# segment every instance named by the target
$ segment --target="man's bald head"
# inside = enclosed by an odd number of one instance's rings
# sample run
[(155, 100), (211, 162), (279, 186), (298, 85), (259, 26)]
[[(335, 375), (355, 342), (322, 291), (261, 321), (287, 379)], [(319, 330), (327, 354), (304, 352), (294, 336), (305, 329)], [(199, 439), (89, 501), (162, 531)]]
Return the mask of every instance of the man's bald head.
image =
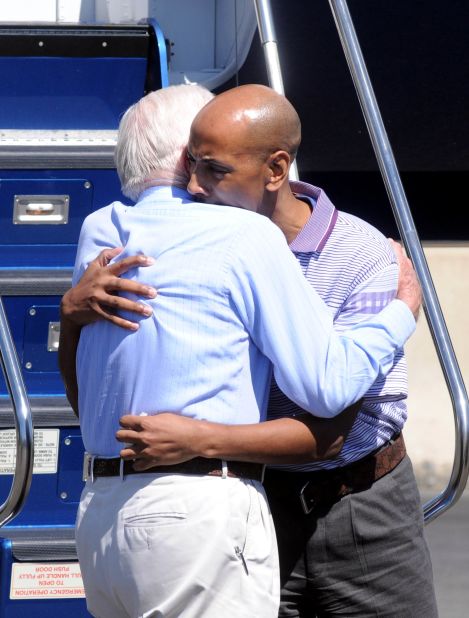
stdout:
[(244, 85), (224, 92), (213, 99), (198, 113), (193, 123), (193, 131), (199, 131), (205, 134), (210, 131), (216, 133), (219, 138), (225, 138), (234, 146), (243, 145), (243, 152), (251, 152), (270, 153), (280, 150), (285, 151), (294, 159), (301, 141), (301, 124), (297, 112), (287, 99), (270, 88), (260, 85)]
[(193, 122), (188, 147), (191, 177), (188, 187), (189, 191), (200, 199), (210, 202), (242, 207), (271, 217), (280, 202), (286, 207), (292, 196), (288, 183), (288, 173), (290, 165), (296, 154), (301, 138), (301, 125), (296, 111), (286, 98), (267, 87), (258, 85), (246, 85), (224, 92), (211, 101), (198, 113)]

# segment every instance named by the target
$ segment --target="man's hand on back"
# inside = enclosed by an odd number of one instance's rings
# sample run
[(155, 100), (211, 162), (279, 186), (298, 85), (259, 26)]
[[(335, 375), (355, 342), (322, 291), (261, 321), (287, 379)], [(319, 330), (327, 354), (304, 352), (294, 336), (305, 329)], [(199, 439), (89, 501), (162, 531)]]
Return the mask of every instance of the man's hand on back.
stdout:
[(78, 416), (78, 387), (76, 375), (76, 354), (82, 326), (103, 319), (107, 320), (120, 327), (134, 331), (138, 329), (138, 324), (115, 315), (118, 310), (125, 310), (146, 316), (151, 315), (151, 309), (147, 305), (129, 300), (118, 295), (121, 292), (133, 293), (144, 298), (154, 298), (157, 293), (155, 289), (132, 280), (120, 278), (122, 274), (135, 267), (149, 266), (154, 263), (154, 259), (143, 255), (130, 256), (114, 264), (108, 263), (123, 251), (123, 247), (104, 250), (91, 262), (78, 284), (66, 292), (61, 301), (60, 310), (61, 325), (58, 358), (59, 368), (65, 387), (67, 397), (74, 411)]
[(157, 292), (154, 288), (119, 276), (133, 268), (138, 267), (151, 266), (154, 262), (153, 258), (142, 255), (131, 256), (113, 264), (108, 263), (121, 252), (124, 248), (104, 249), (91, 263), (78, 284), (66, 292), (62, 299), (61, 306), (61, 318), (72, 323), (77, 326), (82, 326), (103, 319), (107, 320), (125, 329), (134, 330), (138, 329), (138, 324), (115, 315), (118, 310), (124, 310), (147, 316), (151, 315), (151, 310), (147, 305), (119, 296), (119, 292), (129, 292), (145, 298), (154, 298)]

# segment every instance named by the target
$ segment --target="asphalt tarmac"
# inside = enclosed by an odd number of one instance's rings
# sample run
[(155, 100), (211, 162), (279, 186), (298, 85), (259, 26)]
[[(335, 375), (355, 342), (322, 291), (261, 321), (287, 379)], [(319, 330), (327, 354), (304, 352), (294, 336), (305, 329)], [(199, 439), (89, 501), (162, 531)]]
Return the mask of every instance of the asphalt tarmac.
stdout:
[(439, 608), (440, 618), (469, 618), (469, 492), (466, 492), (458, 503), (447, 512), (426, 526), (426, 533), (432, 558), (437, 599)]

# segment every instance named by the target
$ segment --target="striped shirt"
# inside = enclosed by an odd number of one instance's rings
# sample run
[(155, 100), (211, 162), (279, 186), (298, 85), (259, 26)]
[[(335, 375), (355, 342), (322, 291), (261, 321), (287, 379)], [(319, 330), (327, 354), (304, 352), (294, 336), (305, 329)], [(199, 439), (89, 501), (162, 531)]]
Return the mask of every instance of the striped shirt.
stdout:
[(77, 355), (80, 421), (85, 448), (92, 454), (107, 457), (117, 456), (121, 447), (114, 437), (121, 415), (169, 411), (195, 418), (230, 424), (255, 423), (265, 419), (272, 369), (281, 388), (300, 406), (328, 418), (363, 395), (379, 374), (390, 369), (396, 352), (415, 328), (415, 319), (402, 301), (393, 301), (380, 315), (339, 335), (334, 331), (331, 313), (305, 279), (280, 230), (265, 217), (242, 209), (191, 202), (189, 194), (173, 187), (155, 187), (145, 192), (135, 206), (129, 207), (118, 202), (94, 212), (85, 219), (80, 236), (74, 278), (77, 282), (90, 260), (105, 246), (125, 246), (118, 259), (141, 252), (156, 258), (151, 267), (133, 269), (125, 276), (157, 287), (158, 297), (147, 301), (153, 308), (152, 317), (140, 319), (137, 332), (131, 332), (102, 321), (83, 327)]
[[(355, 216), (336, 210), (324, 192), (319, 188), (300, 182), (291, 185), (298, 198), (308, 199), (313, 204), (313, 212), (309, 220), (290, 246), (296, 257), (308, 282), (313, 286), (329, 307), (337, 331), (341, 332), (379, 312), (396, 296), (398, 269), (395, 256), (387, 239), (376, 229)], [(385, 443), (397, 432), (401, 430), (407, 417), (407, 378), (405, 361), (402, 349), (397, 355), (391, 371), (384, 377), (380, 377), (371, 387), (365, 395), (362, 407), (339, 456), (334, 461), (281, 467), (300, 471), (341, 466), (361, 458)], [(301, 409), (287, 398), (273, 381), (268, 413), (270, 419), (302, 413)]]

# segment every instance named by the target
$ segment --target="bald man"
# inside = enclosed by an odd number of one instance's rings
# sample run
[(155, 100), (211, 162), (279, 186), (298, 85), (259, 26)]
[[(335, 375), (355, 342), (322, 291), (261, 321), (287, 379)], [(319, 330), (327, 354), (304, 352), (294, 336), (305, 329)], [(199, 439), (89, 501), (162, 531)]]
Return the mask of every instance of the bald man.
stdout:
[[(308, 279), (314, 278), (314, 260), (330, 260), (327, 245), (335, 255), (340, 237), (330, 242), (338, 228), (352, 228), (353, 251), (349, 246), (346, 259), (354, 264), (354, 273), (344, 271), (329, 284), (339, 298), (329, 300), (340, 329), (339, 312), (349, 300), (342, 328), (352, 321), (362, 319), (367, 311), (376, 312), (394, 295), (397, 273), (392, 255), (385, 240), (362, 222), (338, 214), (322, 193), (305, 185), (298, 185), (294, 194), (287, 183), (288, 170), (300, 141), (300, 126), (296, 115), (286, 100), (263, 88), (247, 87), (220, 96), (200, 113), (193, 125), (188, 157), (191, 163), (192, 174), (189, 190), (200, 198), (211, 202), (243, 207), (271, 217), (281, 228), (290, 243), (300, 240), (303, 233), (318, 245), (313, 251), (300, 246), (298, 253), (303, 255), (305, 273)], [(280, 439), (269, 431), (276, 421), (257, 427), (225, 427), (200, 421), (195, 423), (188, 418), (160, 415), (156, 418), (125, 417), (122, 424), (128, 428), (118, 433), (120, 440), (134, 443), (136, 447), (121, 451), (124, 457), (141, 459), (135, 467), (141, 470), (157, 462), (175, 463), (193, 457), (198, 451), (202, 456), (259, 461), (285, 461), (296, 459), (286, 454)], [(290, 495), (281, 497), (280, 502), (290, 501), (292, 509), (283, 535), (287, 538), (291, 527), (300, 529), (300, 536), (305, 534), (304, 529), (316, 527), (318, 513), (311, 507), (309, 494), (299, 494), (298, 479), (315, 486), (315, 472), (300, 473), (289, 471), (280, 473), (288, 476), (281, 489), (290, 491)], [(367, 470), (379, 462), (382, 474), (368, 490), (372, 491), (380, 479), (393, 474), (395, 469), (402, 468), (404, 451), (401, 440), (393, 434), (379, 445), (379, 430), (370, 430), (371, 456), (358, 457)], [(283, 605), (284, 615), (313, 615), (313, 611), (320, 611), (318, 598), (307, 599), (300, 588), (312, 585), (300, 573), (290, 596)], [(347, 502), (345, 495), (321, 495), (320, 508)], [(365, 311), (355, 308), (353, 316), (349, 316), (355, 304), (372, 299)], [(305, 551), (304, 539), (300, 546), (296, 537), (293, 552)], [(328, 594), (337, 596), (335, 602), (351, 603), (330, 589)], [(302, 498), (308, 514), (297, 512)], [(346, 493), (357, 495), (359, 486), (355, 485)], [(375, 387), (385, 393), (387, 386), (383, 382)], [(155, 432), (158, 444), (152, 442), (151, 430)], [(391, 462), (386, 470), (382, 465), (386, 458)], [(348, 567), (340, 564), (341, 576)], [(349, 567), (355, 558), (348, 556)], [(295, 409), (293, 413), (302, 414), (302, 409)], [(340, 466), (346, 474), (349, 467)], [(289, 595), (288, 582), (284, 594)], [(314, 233), (321, 224), (321, 233)], [(327, 267), (324, 275), (331, 277)], [(410, 476), (407, 464), (405, 475)], [(313, 222), (313, 230), (306, 229)], [(383, 403), (391, 401), (383, 396)], [(158, 445), (164, 447), (157, 454)]]

